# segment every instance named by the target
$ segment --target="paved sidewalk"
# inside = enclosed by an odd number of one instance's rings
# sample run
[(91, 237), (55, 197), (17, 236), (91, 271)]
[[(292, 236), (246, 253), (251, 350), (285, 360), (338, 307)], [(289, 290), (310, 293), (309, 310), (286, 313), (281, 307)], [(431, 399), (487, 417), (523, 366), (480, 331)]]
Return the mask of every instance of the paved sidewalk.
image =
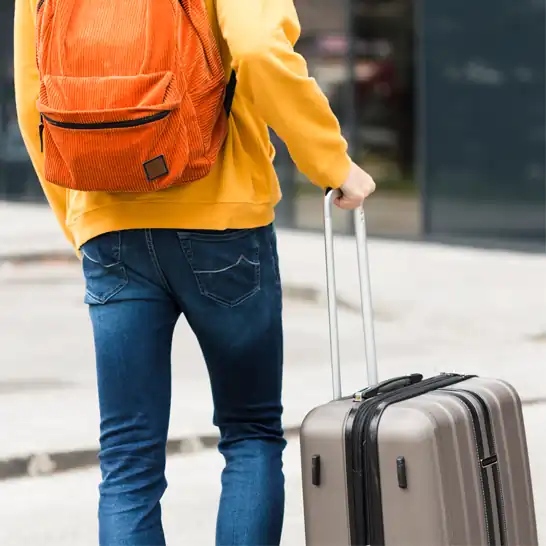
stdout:
[[(546, 388), (542, 379), (546, 345), (546, 256), (484, 251), (424, 244), (371, 240), (370, 251), (380, 378), (417, 371), (428, 375), (442, 371), (460, 371), (500, 377), (511, 381), (520, 391), (528, 406), (534, 406), (546, 417)], [(82, 450), (89, 461), (94, 461), (98, 421), (91, 337), (78, 264), (1, 264), (1, 255), (70, 251), (49, 210), (45, 206), (0, 205), (0, 347), (0, 462), (16, 459), (19, 473), (28, 471), (28, 456), (37, 455), (30, 464), (30, 471), (48, 470), (48, 460), (40, 455), (51, 453), (69, 454), (62, 464), (74, 467), (70, 454)], [(286, 337), (285, 421), (287, 428), (297, 427), (308, 409), (330, 398), (330, 382), (323, 244), (320, 235), (279, 230), (281, 269), (287, 294), (285, 309)], [(175, 441), (202, 436), (214, 439), (207, 377), (198, 346), (185, 324), (180, 321), (174, 346), (173, 397), (171, 436)], [(345, 303), (340, 320), (344, 388), (346, 392), (365, 386), (364, 353), (358, 312), (355, 242), (342, 236), (336, 240), (339, 294)], [(533, 427), (529, 435), (541, 435), (541, 429)], [(199, 447), (194, 441), (188, 447)]]
[(12, 203), (0, 201), (0, 258), (0, 262), (11, 256), (29, 256), (43, 254), (70, 252), (70, 247), (57, 223), (53, 213), (47, 205), (39, 204), (33, 205)]
[[(33, 545), (40, 546), (96, 546), (97, 526), (97, 487), (100, 477), (98, 469), (94, 468), (60, 475), (35, 479), (29, 478), (0, 483), (0, 504), (2, 508), (2, 524), (0, 528), (0, 545), (7, 546)], [(222, 457), (214, 451), (169, 458), (167, 465), (167, 475), (169, 486), (162, 502), (162, 513), (168, 544), (186, 544), (194, 546), (209, 546), (214, 543), (215, 520), (220, 490), (220, 475), (223, 465)], [(301, 546), (305, 543), (299, 446), (297, 440), (290, 439), (284, 458), (284, 471), (286, 479), (286, 505), (282, 546)], [(530, 440), (529, 445), (536, 490), (535, 499), (540, 544), (546, 544), (546, 489), (540, 486), (540, 478), (546, 476), (546, 462), (542, 456), (546, 447), (546, 438), (542, 435), (534, 435)], [(532, 427), (540, 427), (538, 408), (530, 408), (525, 411), (528, 424)]]

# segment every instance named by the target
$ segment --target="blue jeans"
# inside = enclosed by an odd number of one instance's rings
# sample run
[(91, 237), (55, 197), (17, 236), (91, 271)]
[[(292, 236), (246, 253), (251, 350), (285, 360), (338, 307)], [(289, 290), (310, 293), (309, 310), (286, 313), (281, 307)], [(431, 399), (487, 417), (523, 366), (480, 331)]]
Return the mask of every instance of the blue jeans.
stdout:
[(107, 233), (87, 242), (81, 249), (86, 283), (86, 302), (90, 308), (95, 343), (101, 423), (100, 446), (101, 482), (99, 508), (99, 541), (101, 546), (160, 546), (166, 544), (161, 521), (160, 500), (166, 489), (165, 468), (171, 392), (171, 345), (176, 322), (183, 312), (198, 340), (208, 368), (214, 403), (214, 422), (220, 432), (219, 449), (225, 459), (216, 534), (217, 546), (275, 546), (280, 542), (284, 505), (284, 479), (282, 469), (282, 454), (285, 444), (281, 422), (281, 393), (283, 348), (281, 288), (274, 228), (269, 226), (255, 229), (218, 231), (134, 230)]

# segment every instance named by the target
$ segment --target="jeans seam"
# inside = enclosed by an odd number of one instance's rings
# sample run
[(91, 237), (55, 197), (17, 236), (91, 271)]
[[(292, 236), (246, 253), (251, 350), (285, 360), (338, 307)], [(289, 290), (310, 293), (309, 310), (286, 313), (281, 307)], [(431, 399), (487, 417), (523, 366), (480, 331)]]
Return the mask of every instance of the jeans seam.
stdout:
[(117, 242), (113, 250), (113, 254), (117, 259), (119, 264), (120, 263), (122, 262), (122, 235), (121, 230), (117, 230)]
[(173, 295), (170, 287), (159, 263), (158, 257), (156, 252), (151, 229), (144, 229), (146, 243), (151, 260), (151, 261), (163, 287), (169, 294)]
[(281, 286), (280, 266), (279, 264), (278, 251), (276, 243), (276, 236), (274, 231), (274, 227), (272, 227), (271, 231), (268, 238), (272, 261), (274, 277), (276, 286)]
[(242, 229), (236, 229), (226, 233), (215, 230), (211, 230), (207, 232), (187, 230), (181, 230), (177, 231), (177, 235), (180, 240), (192, 240), (206, 242), (221, 242), (235, 240), (242, 238), (250, 234), (258, 232), (259, 228), (244, 228)]

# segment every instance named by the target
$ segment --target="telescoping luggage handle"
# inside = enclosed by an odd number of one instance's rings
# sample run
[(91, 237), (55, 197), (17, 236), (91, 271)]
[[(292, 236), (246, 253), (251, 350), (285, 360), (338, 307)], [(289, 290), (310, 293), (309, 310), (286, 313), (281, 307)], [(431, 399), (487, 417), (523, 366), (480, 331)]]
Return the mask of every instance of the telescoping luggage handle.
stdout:
[[(366, 223), (363, 205), (354, 211), (354, 222), (356, 237), (362, 320), (365, 343), (367, 369), (368, 386), (377, 385), (378, 379), (371, 288), (367, 242)], [(327, 289), (331, 358), (333, 396), (335, 400), (342, 398), (339, 341), (339, 335), (337, 301), (334, 248), (334, 240), (332, 220), (332, 210), (334, 199), (341, 194), (338, 190), (327, 190), (324, 200), (324, 219)]]

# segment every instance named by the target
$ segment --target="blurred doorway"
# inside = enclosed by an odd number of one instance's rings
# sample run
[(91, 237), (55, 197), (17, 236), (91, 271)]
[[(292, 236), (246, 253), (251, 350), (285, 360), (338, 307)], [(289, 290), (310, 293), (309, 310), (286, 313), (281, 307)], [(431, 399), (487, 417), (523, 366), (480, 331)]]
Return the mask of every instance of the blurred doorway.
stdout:
[[(345, 11), (337, 4), (320, 0), (295, 0), (303, 30), (298, 49), (308, 60), (310, 71), (326, 94), (347, 138), (351, 141), (353, 158), (373, 175), (378, 184), (378, 189), (368, 212), (369, 233), (375, 235), (414, 238), (421, 237), (421, 203), (419, 187), (415, 180), (414, 155), (415, 118), (414, 111), (414, 23), (413, 0), (345, 0)], [(292, 171), (286, 166), (290, 160), (283, 155), (283, 165), (279, 172), (286, 200), (294, 201), (289, 208), (292, 216), (283, 214), (280, 223), (303, 229), (320, 229), (322, 225), (321, 194), (292, 167)], [(351, 232), (351, 219), (341, 213), (335, 219), (338, 231)], [(351, 88), (354, 92), (353, 101), (347, 100)]]

